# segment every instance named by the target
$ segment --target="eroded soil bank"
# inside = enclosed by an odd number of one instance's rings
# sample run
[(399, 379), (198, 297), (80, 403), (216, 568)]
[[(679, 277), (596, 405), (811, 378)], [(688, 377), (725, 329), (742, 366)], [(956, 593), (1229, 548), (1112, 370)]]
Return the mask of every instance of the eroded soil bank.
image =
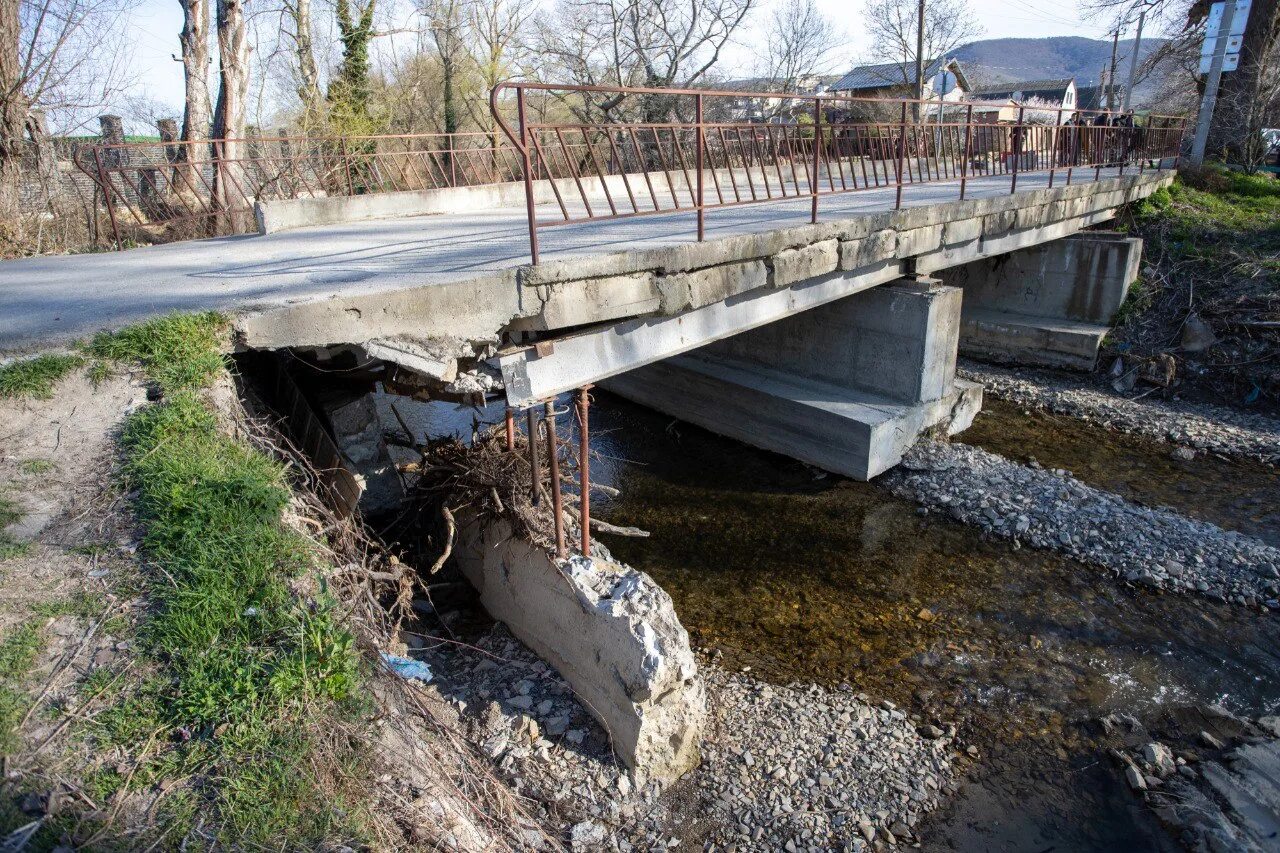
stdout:
[[(968, 781), (919, 834), (930, 848), (1007, 850), (1163, 849), (1165, 834), (1139, 809), (1104, 751), (1114, 743), (1093, 722), (1111, 711), (1147, 716), (1174, 706), (1218, 703), (1244, 714), (1270, 713), (1280, 704), (1280, 624), (1272, 617), (1190, 596), (1135, 589), (1097, 569), (1047, 553), (984, 539), (978, 532), (891, 496), (883, 488), (827, 476), (787, 459), (753, 450), (601, 394), (597, 473), (623, 492), (601, 510), (610, 521), (651, 530), (651, 539), (608, 539), (619, 558), (651, 574), (670, 592), (697, 645), (722, 651), (727, 664), (777, 682), (848, 683), (871, 696), (891, 699), (918, 714), (922, 724), (958, 723), (962, 741), (979, 747)], [(1170, 464), (1169, 449), (1076, 423), (1045, 423), (1000, 404), (975, 430), (976, 439), (1016, 458), (1034, 456), (1047, 467), (1066, 467), (1105, 488), (1129, 489), (1128, 496), (1224, 523), (1244, 514), (1239, 528), (1274, 542), (1274, 474), (1203, 456), (1181, 468)], [(1237, 486), (1243, 479), (1252, 489), (1242, 503)]]

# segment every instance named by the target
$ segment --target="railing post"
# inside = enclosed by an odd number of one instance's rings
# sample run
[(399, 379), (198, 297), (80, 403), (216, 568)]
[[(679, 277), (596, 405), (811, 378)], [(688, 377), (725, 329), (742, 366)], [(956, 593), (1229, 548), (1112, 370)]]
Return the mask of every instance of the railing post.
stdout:
[(345, 137), (340, 137), (340, 155), (343, 162), (348, 193), (349, 196), (354, 196), (354, 186), (351, 167), (349, 151)]
[(1026, 131), (1024, 120), (1025, 116), (1025, 107), (1020, 107), (1014, 135), (1013, 168), (1011, 183), (1011, 195), (1015, 192)]
[(700, 93), (695, 96), (696, 114), (696, 124), (695, 137), (696, 143), (697, 201), (697, 238), (699, 242), (705, 240), (704, 160), (705, 132), (703, 114), (703, 95)]
[(903, 173), (906, 149), (907, 105), (905, 100), (901, 103), (900, 136), (897, 165), (897, 184), (895, 208), (900, 209), (902, 204), (903, 188)]
[(971, 159), (972, 144), (973, 108), (973, 104), (968, 104), (966, 112), (965, 143), (961, 171), (960, 200), (964, 200), (966, 191), (968, 166)]
[(819, 192), (820, 184), (819, 173), (822, 161), (822, 105), (820, 97), (814, 97), (814, 147), (813, 168), (811, 182), (811, 223), (816, 225), (818, 218)]
[(95, 146), (93, 150), (99, 185), (103, 192), (117, 250), (122, 250), (123, 247), (112, 198), (112, 186), (103, 166), (99, 146)]
[(1050, 167), (1048, 181), (1048, 187), (1053, 188), (1058, 155), (1059, 137), (1060, 129), (1062, 125), (1062, 111), (1058, 110), (1055, 115), (1055, 123), (1050, 133), (1050, 149), (1049, 153)]
[(517, 86), (517, 109), (521, 146), (522, 164), (526, 198), (526, 208), (531, 258), (532, 264), (538, 264), (539, 258), (536, 218), (532, 171), (532, 162), (530, 154), (530, 135), (526, 115), (525, 92), (523, 86)]

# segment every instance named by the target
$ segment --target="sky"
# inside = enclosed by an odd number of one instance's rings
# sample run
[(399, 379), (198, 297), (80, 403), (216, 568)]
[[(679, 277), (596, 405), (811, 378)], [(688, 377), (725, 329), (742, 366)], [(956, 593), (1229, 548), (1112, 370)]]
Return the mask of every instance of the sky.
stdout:
[[(181, 9), (177, 0), (139, 0), (132, 13), (135, 38), (132, 54), (132, 70), (136, 85), (135, 92), (149, 102), (168, 106), (176, 117), (180, 115), (183, 96), (182, 65), (172, 58), (179, 50), (178, 35), (182, 27)], [(1063, 36), (1073, 35), (1097, 38), (1107, 38), (1105, 23), (1087, 20), (1077, 0), (968, 0), (984, 31), (982, 38)], [(842, 65), (851, 65), (855, 59), (866, 55), (869, 47), (855, 12), (862, 6), (860, 0), (817, 0), (822, 12), (840, 28), (843, 44), (835, 53), (834, 71), (843, 71)], [(749, 73), (752, 56), (751, 43), (757, 43), (758, 31), (747, 30), (722, 59), (726, 76), (744, 76)], [(755, 14), (757, 22), (767, 19), (769, 6), (779, 0), (765, 0)], [(321, 14), (325, 4), (316, 3), (316, 14)]]

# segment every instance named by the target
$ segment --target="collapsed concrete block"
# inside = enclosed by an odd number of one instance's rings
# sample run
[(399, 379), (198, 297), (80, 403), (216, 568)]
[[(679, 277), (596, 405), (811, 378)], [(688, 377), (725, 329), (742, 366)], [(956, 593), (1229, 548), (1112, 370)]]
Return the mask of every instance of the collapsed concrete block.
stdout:
[(323, 403), (333, 431), (333, 438), (343, 457), (355, 474), (361, 486), (360, 508), (367, 513), (395, 509), (403, 499), (403, 489), (384, 439), (384, 427), (372, 395), (365, 394), (355, 398), (333, 403)]
[(982, 232), (984, 237), (998, 236), (1006, 233), (1014, 228), (1016, 221), (1016, 210), (1004, 210), (983, 216)]
[(670, 596), (645, 574), (607, 560), (576, 557), (561, 561), (514, 534), (508, 521), (482, 523), (474, 519), (462, 525), (456, 560), (490, 614), (507, 625), (513, 634), (556, 668), (608, 733), (618, 757), (641, 776), (671, 782), (698, 764), (706, 712), (705, 697), (686, 631), (677, 618)]
[(839, 241), (831, 239), (794, 249), (787, 249), (780, 252), (772, 258), (772, 286), (776, 288), (783, 287), (833, 272), (837, 269), (839, 258)]

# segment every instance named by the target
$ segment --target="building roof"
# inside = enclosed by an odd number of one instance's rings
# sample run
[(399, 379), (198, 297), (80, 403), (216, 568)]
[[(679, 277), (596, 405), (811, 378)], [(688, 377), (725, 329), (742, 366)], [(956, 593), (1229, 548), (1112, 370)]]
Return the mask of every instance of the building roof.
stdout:
[[(894, 62), (859, 66), (854, 68), (829, 87), (833, 91), (857, 91), (879, 89), (894, 86), (914, 85), (916, 66), (914, 62)], [(925, 64), (925, 77), (932, 80), (944, 67), (956, 75), (962, 86), (967, 87), (967, 81), (964, 77), (959, 65), (954, 59), (932, 59)]]
[(1000, 100), (1006, 99), (1025, 100), (1035, 98), (1050, 101), (1061, 101), (1075, 79), (1070, 78), (1037, 80), (1009, 83), (1003, 83), (977, 87), (968, 91), (971, 96), (987, 99)]

